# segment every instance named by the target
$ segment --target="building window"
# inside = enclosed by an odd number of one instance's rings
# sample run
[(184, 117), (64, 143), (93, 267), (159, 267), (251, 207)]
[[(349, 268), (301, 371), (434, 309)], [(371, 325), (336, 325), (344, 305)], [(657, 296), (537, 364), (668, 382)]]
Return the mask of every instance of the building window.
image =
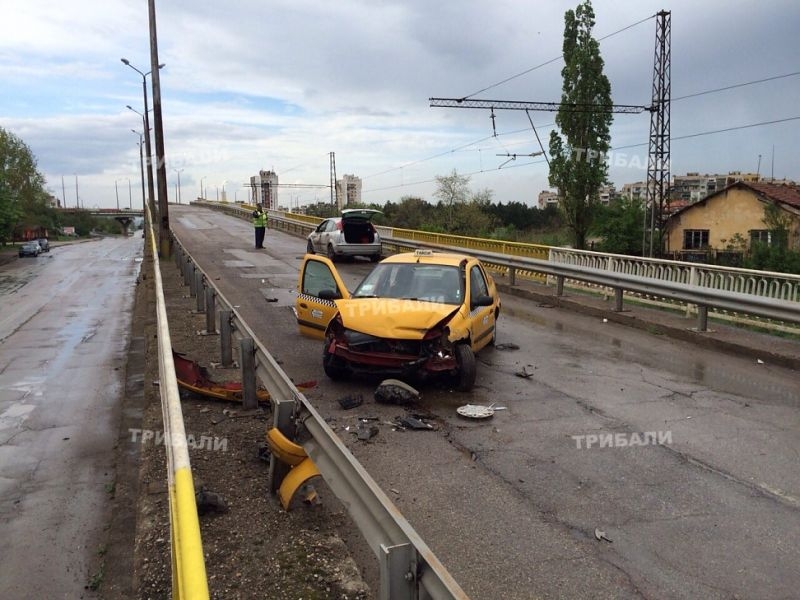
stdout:
[(683, 250), (694, 250), (707, 248), (709, 244), (709, 230), (684, 230), (684, 237)]
[(750, 238), (750, 242), (751, 246), (755, 244), (760, 244), (771, 245), (772, 241), (771, 231), (767, 230), (749, 230)]

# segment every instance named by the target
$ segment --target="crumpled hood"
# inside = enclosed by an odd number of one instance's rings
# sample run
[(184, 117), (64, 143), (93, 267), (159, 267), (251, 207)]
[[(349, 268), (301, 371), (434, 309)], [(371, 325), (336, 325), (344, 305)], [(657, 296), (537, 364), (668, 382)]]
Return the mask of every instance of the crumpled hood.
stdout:
[(444, 319), (460, 310), (458, 305), (420, 301), (384, 298), (356, 298), (354, 299), (340, 299), (335, 301), (345, 328), (382, 338), (399, 339), (421, 339), (431, 328)]

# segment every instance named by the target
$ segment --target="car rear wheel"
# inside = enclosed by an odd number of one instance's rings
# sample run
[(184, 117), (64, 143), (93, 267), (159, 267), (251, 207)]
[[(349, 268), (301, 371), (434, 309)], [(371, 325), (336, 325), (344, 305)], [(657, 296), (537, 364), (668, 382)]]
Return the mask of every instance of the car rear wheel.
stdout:
[(328, 351), (329, 340), (326, 340), (323, 352), (323, 368), (325, 373), (330, 379), (335, 381), (340, 380), (346, 377), (348, 373), (347, 368), (343, 365), (343, 361)]
[(456, 376), (456, 389), (459, 391), (469, 391), (473, 388), (476, 377), (476, 363), (475, 356), (469, 344), (465, 343), (460, 343), (455, 346), (455, 353), (458, 369)]
[(309, 239), (307, 242), (307, 253), (310, 254), (315, 254), (315, 252), (313, 244), (311, 240)]
[(381, 254), (375, 254), (370, 256), (370, 261), (373, 262), (377, 262), (380, 260), (381, 256)]
[(329, 243), (327, 247), (327, 256), (331, 261), (335, 261), (336, 259), (336, 255), (332, 244)]

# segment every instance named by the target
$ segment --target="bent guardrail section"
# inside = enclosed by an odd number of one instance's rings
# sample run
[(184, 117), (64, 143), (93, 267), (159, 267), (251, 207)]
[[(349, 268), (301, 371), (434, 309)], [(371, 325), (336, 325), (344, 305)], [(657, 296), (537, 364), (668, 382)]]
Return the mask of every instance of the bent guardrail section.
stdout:
[(147, 219), (148, 229), (147, 241), (153, 258), (156, 295), (157, 329), (160, 393), (164, 427), (165, 446), (167, 458), (168, 499), (169, 503), (173, 599), (206, 600), (209, 595), (192, 474), (174, 364), (158, 255), (157, 241), (148, 209)]
[[(259, 380), (269, 392), (273, 415), (273, 426), (289, 439), (295, 439), (298, 427), (304, 428), (311, 438), (301, 444), (313, 461), (328, 486), (345, 507), (379, 561), (381, 578), (378, 597), (382, 600), (469, 600), (466, 594), (389, 498), (354, 457), (278, 364), (231, 303), (225, 298), (186, 250), (178, 237), (173, 233), (175, 259), (193, 296), (197, 297), (199, 310), (202, 297), (208, 299), (203, 303), (206, 310), (215, 311), (218, 304), (219, 326), (223, 366), (231, 363), (231, 338), (238, 339), (245, 407), (248, 400), (248, 389), (255, 393), (255, 378)], [(270, 488), (276, 493), (289, 467), (281, 463), (274, 456), (270, 463)], [(206, 315), (210, 325), (216, 315)]]

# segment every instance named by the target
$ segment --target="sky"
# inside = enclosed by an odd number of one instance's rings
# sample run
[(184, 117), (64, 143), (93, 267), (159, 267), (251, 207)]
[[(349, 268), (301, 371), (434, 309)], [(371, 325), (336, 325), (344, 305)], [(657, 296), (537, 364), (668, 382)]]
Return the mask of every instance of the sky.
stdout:
[[(362, 201), (381, 204), (411, 195), (435, 202), (436, 178), (456, 172), (468, 177), (472, 192), (490, 191), (494, 201), (534, 204), (540, 191), (549, 189), (546, 159), (526, 156), (541, 150), (525, 111), (495, 110), (495, 129), (488, 110), (429, 107), (429, 97), (552, 102), (560, 101), (564, 12), (577, 6), (577, 0), (401, 0), (228, 0), (155, 0), (162, 111), (169, 201), (176, 202), (178, 177), (182, 203), (199, 196), (202, 184), (208, 199), (248, 200), (249, 178), (263, 168), (279, 174), (279, 204), (289, 207), (330, 200), (331, 151), (334, 155), (337, 178), (349, 173), (363, 179)], [(615, 104), (651, 104), (657, 11), (671, 12), (671, 168), (672, 174), (748, 172), (800, 181), (800, 4), (795, 0), (663, 0), (594, 0), (595, 28)], [(125, 58), (143, 73), (151, 70), (147, 2), (143, 0), (0, 0), (0, 125), (30, 145), (50, 191), (69, 207), (142, 207), (139, 146), (142, 118), (125, 106), (144, 112), (141, 75), (120, 61)], [(611, 128), (610, 180), (617, 186), (646, 179), (650, 116), (616, 114)], [(554, 125), (554, 112), (529, 114), (545, 148)]]

